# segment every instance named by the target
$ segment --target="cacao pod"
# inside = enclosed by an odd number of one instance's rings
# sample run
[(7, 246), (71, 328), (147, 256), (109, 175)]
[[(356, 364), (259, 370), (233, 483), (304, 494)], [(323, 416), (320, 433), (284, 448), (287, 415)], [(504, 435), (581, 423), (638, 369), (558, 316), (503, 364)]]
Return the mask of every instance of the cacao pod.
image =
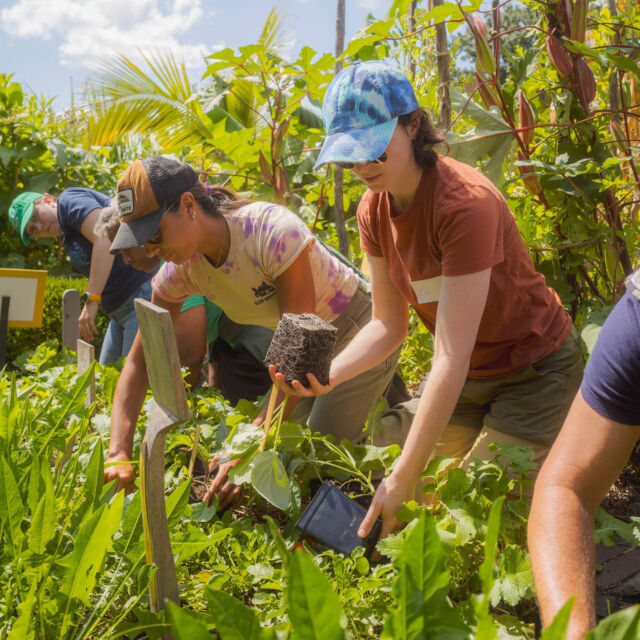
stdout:
[(267, 183), (271, 185), (273, 181), (273, 175), (270, 167), (268, 162), (261, 149), (259, 156), (259, 164), (262, 175)]
[(571, 22), (571, 39), (580, 43), (584, 43), (586, 32), (587, 0), (575, 0)]
[(534, 131), (535, 121), (531, 107), (521, 89), (518, 93), (519, 113), (519, 128), (524, 129), (521, 132), (522, 139), (525, 145), (530, 145), (534, 137)]
[(576, 63), (578, 90), (579, 97), (582, 105), (586, 112), (589, 110), (589, 103), (596, 97), (596, 85), (594, 76), (584, 58), (580, 57)]
[(487, 26), (483, 18), (476, 13), (474, 13), (469, 16), (469, 22), (471, 30), (474, 36), (479, 36), (485, 38), (487, 37)]
[[(531, 165), (528, 164), (524, 165), (518, 165), (519, 172), (527, 190), (533, 195), (537, 195), (541, 193), (542, 189), (541, 185)], [(526, 161), (526, 158), (522, 151), (518, 151), (518, 161)]]
[(490, 47), (485, 37), (476, 34), (475, 39), (475, 43), (478, 63), (480, 67), (486, 74), (491, 75), (496, 71), (496, 63), (493, 55), (491, 52)]
[(629, 152), (627, 144), (627, 139), (618, 123), (612, 118), (609, 123), (609, 127), (616, 147), (622, 154), (626, 156)]
[(483, 103), (488, 110), (491, 106), (495, 106), (501, 109), (501, 104), (498, 96), (490, 83), (483, 78), (478, 71), (475, 71), (475, 76), (477, 84), (477, 88)]
[(551, 35), (547, 39), (546, 46), (547, 52), (551, 63), (561, 76), (566, 77), (570, 76), (573, 68), (571, 60), (561, 42), (555, 36)]

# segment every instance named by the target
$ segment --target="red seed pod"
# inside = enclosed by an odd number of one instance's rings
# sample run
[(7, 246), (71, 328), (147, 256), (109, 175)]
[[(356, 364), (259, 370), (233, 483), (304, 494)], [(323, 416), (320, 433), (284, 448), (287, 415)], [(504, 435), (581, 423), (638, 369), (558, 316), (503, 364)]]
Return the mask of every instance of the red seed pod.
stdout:
[(476, 34), (475, 38), (475, 42), (477, 57), (477, 61), (482, 71), (491, 76), (496, 70), (496, 63), (493, 54), (492, 54), (488, 43), (485, 37)]
[[(531, 165), (528, 164), (524, 165), (518, 165), (518, 167), (522, 180), (530, 194), (537, 195), (541, 193), (542, 189), (541, 185)], [(526, 158), (522, 151), (518, 151), (518, 161), (526, 161)]]
[(571, 39), (580, 43), (584, 43), (586, 32), (587, 0), (575, 0), (571, 22)]
[(501, 104), (498, 96), (489, 82), (484, 79), (478, 71), (475, 71), (475, 76), (478, 88), (478, 92), (486, 108), (489, 109), (492, 105), (501, 108)]
[(561, 76), (566, 77), (570, 76), (573, 68), (571, 60), (561, 42), (555, 36), (551, 35), (547, 38), (546, 46), (547, 52), (551, 63)]
[(534, 133), (535, 119), (531, 107), (521, 89), (518, 93), (519, 115), (519, 128), (524, 129), (521, 133), (522, 139), (525, 145), (530, 145), (534, 137)]
[(629, 151), (627, 143), (627, 139), (621, 128), (617, 122), (612, 118), (609, 123), (609, 127), (616, 147), (624, 156), (629, 155)]
[(267, 183), (271, 184), (273, 180), (273, 175), (271, 169), (267, 160), (262, 151), (260, 151), (259, 158), (259, 164), (261, 171), (262, 175)]
[(576, 66), (578, 86), (578, 92), (581, 104), (587, 112), (589, 109), (589, 103), (596, 97), (596, 85), (594, 76), (584, 58), (580, 57), (576, 62)]
[(483, 18), (476, 13), (474, 13), (469, 16), (469, 21), (470, 27), (474, 36), (478, 36), (486, 38), (488, 33), (487, 26)]

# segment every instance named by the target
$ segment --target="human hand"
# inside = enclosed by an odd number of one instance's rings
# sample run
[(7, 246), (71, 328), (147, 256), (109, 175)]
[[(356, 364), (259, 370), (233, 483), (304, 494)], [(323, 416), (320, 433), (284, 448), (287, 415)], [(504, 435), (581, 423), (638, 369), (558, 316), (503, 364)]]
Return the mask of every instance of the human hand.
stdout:
[(95, 301), (87, 301), (84, 306), (78, 320), (79, 329), (82, 337), (85, 341), (91, 342), (97, 336), (97, 330), (95, 324), (95, 318), (97, 314), (99, 306), (99, 303)]
[(203, 499), (210, 507), (216, 494), (219, 500), (219, 509), (221, 510), (229, 506), (233, 506), (241, 497), (242, 493), (242, 487), (229, 482), (228, 477), (229, 471), (241, 461), (241, 458), (236, 458), (221, 464), (220, 461), (224, 456), (216, 455), (209, 464), (209, 473), (215, 473), (215, 477)]
[[(117, 479), (116, 492), (122, 490), (128, 493), (134, 488), (135, 476), (135, 472), (133, 466), (130, 462), (130, 456), (125, 453), (119, 453), (115, 454), (109, 454), (105, 462), (104, 475), (104, 483), (107, 484), (112, 480)], [(108, 463), (112, 463), (110, 467)]]
[(284, 375), (276, 371), (275, 365), (269, 365), (268, 369), (273, 383), (280, 390), (290, 396), (303, 397), (314, 397), (324, 395), (328, 393), (335, 387), (331, 381), (328, 385), (322, 385), (313, 374), (309, 373), (305, 374), (311, 387), (304, 387), (301, 382), (294, 380), (290, 385), (286, 383)]
[(403, 525), (397, 517), (397, 513), (402, 507), (404, 503), (414, 499), (415, 483), (407, 483), (396, 477), (392, 473), (389, 477), (383, 480), (379, 486), (358, 531), (358, 536), (363, 539), (369, 534), (378, 517), (382, 516), (382, 525), (379, 539), (383, 539)]

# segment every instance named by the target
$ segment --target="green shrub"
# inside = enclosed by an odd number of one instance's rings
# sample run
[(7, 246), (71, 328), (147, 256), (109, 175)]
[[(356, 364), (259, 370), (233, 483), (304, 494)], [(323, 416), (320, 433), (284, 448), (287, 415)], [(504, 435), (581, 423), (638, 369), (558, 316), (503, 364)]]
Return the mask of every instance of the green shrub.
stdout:
[[(7, 362), (11, 363), (24, 352), (34, 350), (41, 344), (52, 339), (61, 344), (62, 332), (62, 297), (65, 290), (70, 289), (78, 289), (81, 293), (87, 290), (87, 279), (80, 277), (57, 277), (49, 275), (47, 279), (43, 312), (43, 319), (41, 328), (16, 328), (8, 330), (7, 351)], [(96, 321), (98, 336), (94, 342), (97, 357), (98, 357), (109, 319), (100, 309)]]

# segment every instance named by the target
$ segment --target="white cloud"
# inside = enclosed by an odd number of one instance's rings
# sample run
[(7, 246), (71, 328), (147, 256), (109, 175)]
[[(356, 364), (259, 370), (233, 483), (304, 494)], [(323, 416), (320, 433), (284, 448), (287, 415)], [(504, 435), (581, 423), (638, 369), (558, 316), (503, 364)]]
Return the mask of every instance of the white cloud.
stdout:
[(139, 57), (138, 50), (170, 50), (178, 60), (183, 60), (188, 67), (201, 67), (203, 55), (210, 54), (216, 46), (181, 41), (192, 27), (203, 17), (202, 0), (47, 0), (18, 0), (0, 12), (0, 27), (12, 37), (37, 38), (57, 43), (61, 64), (89, 67), (115, 53), (120, 53), (135, 59)]

